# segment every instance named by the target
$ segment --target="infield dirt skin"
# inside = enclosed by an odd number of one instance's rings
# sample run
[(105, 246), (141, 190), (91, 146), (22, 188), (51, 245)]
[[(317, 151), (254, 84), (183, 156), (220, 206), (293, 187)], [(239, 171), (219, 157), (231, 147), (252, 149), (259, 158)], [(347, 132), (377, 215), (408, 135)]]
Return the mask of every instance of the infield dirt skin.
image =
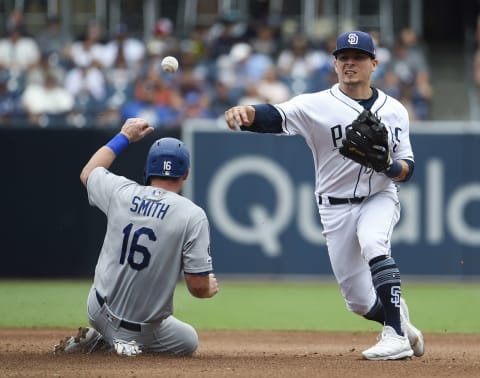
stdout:
[(102, 353), (87, 355), (56, 355), (52, 353), (53, 347), (59, 340), (75, 333), (75, 330), (55, 329), (0, 329), (0, 377), (207, 377), (211, 378), (222, 377), (377, 377), (401, 378), (426, 377), (480, 377), (480, 335), (425, 334), (426, 350), (425, 356), (398, 361), (368, 361), (361, 359), (361, 351), (376, 343), (376, 333), (338, 333), (287, 331), (274, 332), (270, 331), (199, 331), (200, 347), (192, 357), (180, 357), (145, 354), (134, 357), (125, 357), (110, 353)]

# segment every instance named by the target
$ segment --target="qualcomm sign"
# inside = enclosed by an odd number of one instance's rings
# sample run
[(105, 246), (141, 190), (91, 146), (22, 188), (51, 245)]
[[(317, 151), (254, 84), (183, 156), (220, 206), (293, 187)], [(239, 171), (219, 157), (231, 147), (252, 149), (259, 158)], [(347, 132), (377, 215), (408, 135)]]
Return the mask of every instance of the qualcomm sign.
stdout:
[[(212, 179), (209, 186), (207, 199), (208, 213), (211, 220), (225, 236), (236, 242), (250, 245), (257, 244), (267, 256), (279, 256), (282, 252), (281, 235), (292, 223), (296, 218), (298, 232), (305, 240), (313, 244), (324, 244), (324, 239), (321, 235), (322, 229), (316, 226), (312, 216), (318, 218), (318, 214), (314, 200), (312, 183), (294, 183), (288, 172), (273, 160), (264, 156), (249, 155), (232, 159), (221, 166), (219, 170)], [(270, 210), (260, 202), (248, 204), (249, 224), (243, 224), (236, 220), (236, 216), (228, 211), (227, 195), (233, 184), (241, 175), (258, 175), (269, 184), (276, 199), (275, 208)]]
[[(314, 174), (311, 153), (301, 137), (285, 137), (195, 129), (183, 137), (192, 150), (192, 176), (186, 194), (206, 210), (211, 225), (212, 248), (219, 251), (221, 267), (229, 273), (328, 273), (329, 265), (322, 229), (314, 195)], [(402, 213), (401, 218), (393, 234), (393, 256), (402, 262), (402, 272), (413, 274), (480, 274), (480, 173), (464, 163), (474, 160), (469, 157), (470, 145), (473, 153), (475, 144), (480, 145), (480, 135), (458, 136), (458, 143), (452, 143), (452, 136), (430, 135), (411, 136), (417, 163), (413, 180), (400, 186)], [(437, 151), (451, 151), (442, 156)]]

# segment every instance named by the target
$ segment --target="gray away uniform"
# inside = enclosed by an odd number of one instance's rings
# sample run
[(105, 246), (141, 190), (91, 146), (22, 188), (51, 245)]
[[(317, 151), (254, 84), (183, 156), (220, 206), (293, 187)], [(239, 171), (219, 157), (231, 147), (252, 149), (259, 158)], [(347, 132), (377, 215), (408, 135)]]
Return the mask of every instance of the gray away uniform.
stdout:
[(192, 354), (198, 346), (198, 336), (193, 327), (173, 317), (173, 294), (181, 271), (188, 273), (206, 273), (212, 271), (212, 261), (209, 253), (210, 241), (208, 220), (204, 211), (190, 200), (175, 193), (149, 186), (143, 186), (124, 177), (118, 176), (99, 166), (90, 173), (87, 184), (89, 203), (98, 208), (107, 215), (107, 230), (95, 271), (94, 281), (88, 299), (88, 315), (91, 325), (101, 333), (108, 343), (115, 339), (134, 340), (143, 347), (144, 351), (180, 354)]

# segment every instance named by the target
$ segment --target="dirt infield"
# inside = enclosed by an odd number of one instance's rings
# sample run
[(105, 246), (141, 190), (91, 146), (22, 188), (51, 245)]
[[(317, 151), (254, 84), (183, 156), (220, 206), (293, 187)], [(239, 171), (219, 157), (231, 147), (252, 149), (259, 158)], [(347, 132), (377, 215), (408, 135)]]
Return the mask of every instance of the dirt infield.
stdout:
[(200, 346), (193, 358), (145, 355), (134, 357), (123, 357), (111, 354), (75, 355), (54, 355), (50, 352), (55, 342), (75, 332), (71, 330), (47, 330), (43, 329), (11, 330), (0, 330), (0, 377), (215, 377), (343, 377), (410, 377), (480, 377), (480, 335), (426, 335), (427, 353), (422, 357), (399, 361), (377, 362), (361, 360), (360, 351), (374, 344), (376, 335), (369, 333), (284, 332), (234, 332), (218, 331), (200, 332)]

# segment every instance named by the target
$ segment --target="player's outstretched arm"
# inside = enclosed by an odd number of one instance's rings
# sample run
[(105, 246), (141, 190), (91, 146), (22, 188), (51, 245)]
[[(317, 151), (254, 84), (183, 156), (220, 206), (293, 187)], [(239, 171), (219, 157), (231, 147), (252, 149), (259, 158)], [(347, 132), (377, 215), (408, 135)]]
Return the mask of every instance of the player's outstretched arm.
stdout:
[(186, 284), (189, 291), (194, 297), (201, 298), (209, 298), (214, 296), (219, 290), (217, 279), (213, 273), (206, 275), (191, 274), (185, 273), (184, 275)]
[(249, 127), (253, 122), (255, 118), (255, 108), (250, 105), (244, 105), (240, 106), (236, 106), (229, 109), (224, 114), (226, 122), (229, 128), (233, 130), (237, 130), (241, 126)]
[(86, 187), (88, 177), (92, 170), (98, 167), (103, 167), (107, 169), (111, 166), (116, 157), (129, 144), (141, 140), (147, 135), (151, 133), (154, 129), (148, 125), (147, 121), (141, 118), (131, 118), (126, 120), (119, 133), (106, 144), (97, 150), (92, 156), (82, 170), (80, 175), (80, 179), (84, 186)]

